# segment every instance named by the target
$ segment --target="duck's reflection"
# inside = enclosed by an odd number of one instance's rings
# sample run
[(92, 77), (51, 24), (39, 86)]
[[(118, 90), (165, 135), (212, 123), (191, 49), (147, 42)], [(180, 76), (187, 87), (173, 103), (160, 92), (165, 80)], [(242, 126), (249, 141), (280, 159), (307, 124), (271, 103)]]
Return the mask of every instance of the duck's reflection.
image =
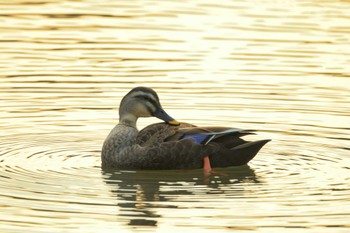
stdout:
[(222, 169), (218, 170), (226, 175), (204, 177), (202, 170), (140, 171), (103, 170), (103, 175), (105, 183), (109, 186), (111, 191), (116, 198), (120, 209), (119, 216), (127, 219), (129, 225), (157, 226), (157, 219), (162, 216), (156, 213), (158, 208), (179, 208), (178, 204), (173, 204), (176, 199), (185, 195), (191, 195), (195, 201), (200, 201), (203, 195), (221, 195), (221, 199), (226, 195), (232, 195), (232, 193), (238, 194), (244, 192), (244, 184), (249, 183), (260, 183), (253, 169), (248, 166)]

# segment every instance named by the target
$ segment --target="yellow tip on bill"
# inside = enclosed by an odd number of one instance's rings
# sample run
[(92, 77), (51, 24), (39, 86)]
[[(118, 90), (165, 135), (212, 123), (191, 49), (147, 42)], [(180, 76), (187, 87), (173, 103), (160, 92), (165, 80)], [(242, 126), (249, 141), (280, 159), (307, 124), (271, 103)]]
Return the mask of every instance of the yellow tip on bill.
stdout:
[(171, 125), (176, 126), (180, 125), (180, 123), (179, 122), (175, 120), (171, 120), (171, 121), (166, 122)]

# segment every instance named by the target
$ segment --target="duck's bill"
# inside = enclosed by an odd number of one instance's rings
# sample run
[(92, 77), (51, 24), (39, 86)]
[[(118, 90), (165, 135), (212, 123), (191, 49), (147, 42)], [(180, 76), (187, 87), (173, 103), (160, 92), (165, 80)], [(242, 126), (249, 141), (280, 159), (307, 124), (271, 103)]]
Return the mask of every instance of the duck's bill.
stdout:
[(154, 114), (153, 112), (153, 116), (154, 116), (162, 120), (171, 125), (172, 125), (176, 126), (180, 124), (180, 123), (167, 114), (162, 108), (159, 108)]
[(179, 126), (180, 124), (178, 121), (174, 120), (170, 121), (168, 121), (166, 122), (170, 125), (176, 126)]

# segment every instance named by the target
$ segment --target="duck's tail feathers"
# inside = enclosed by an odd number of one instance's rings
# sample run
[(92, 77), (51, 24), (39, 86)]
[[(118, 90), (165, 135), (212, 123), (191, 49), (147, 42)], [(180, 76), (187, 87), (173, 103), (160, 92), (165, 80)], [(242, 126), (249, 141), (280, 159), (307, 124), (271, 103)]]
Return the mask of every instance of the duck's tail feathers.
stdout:
[(268, 140), (261, 140), (257, 141), (249, 142), (242, 144), (230, 149), (223, 148), (220, 152), (213, 156), (210, 156), (210, 160), (211, 162), (213, 167), (218, 167), (239, 166), (244, 165), (254, 158), (259, 151), (266, 143), (270, 141), (270, 139), (266, 139)]

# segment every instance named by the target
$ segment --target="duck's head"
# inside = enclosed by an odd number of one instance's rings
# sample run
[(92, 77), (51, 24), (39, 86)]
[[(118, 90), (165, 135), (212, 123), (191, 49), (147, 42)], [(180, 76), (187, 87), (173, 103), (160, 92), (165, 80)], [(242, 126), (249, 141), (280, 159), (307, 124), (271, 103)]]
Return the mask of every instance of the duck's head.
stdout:
[(145, 87), (136, 87), (129, 92), (122, 100), (120, 104), (119, 113), (119, 119), (120, 123), (129, 125), (136, 126), (136, 122), (139, 117), (150, 117), (154, 116), (162, 120), (171, 125), (179, 125), (179, 123), (166, 113), (163, 109), (160, 103), (159, 98), (157, 94), (153, 89)]

